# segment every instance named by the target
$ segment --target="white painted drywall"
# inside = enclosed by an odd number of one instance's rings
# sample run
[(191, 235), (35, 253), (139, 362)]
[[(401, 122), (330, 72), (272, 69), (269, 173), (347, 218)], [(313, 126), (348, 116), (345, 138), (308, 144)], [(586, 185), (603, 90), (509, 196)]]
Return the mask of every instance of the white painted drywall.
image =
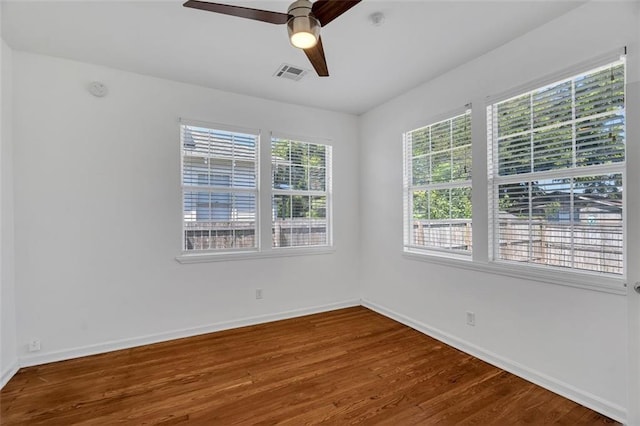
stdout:
[[(473, 103), (474, 117), (482, 119), (487, 97), (501, 93), (622, 47), (634, 39), (638, 21), (631, 2), (591, 2), (473, 61), (451, 71), (363, 115), (361, 121), (361, 230), (362, 294), (364, 299), (449, 336), (456, 341), (475, 348), (529, 372), (531, 377), (556, 383), (557, 389), (588, 402), (594, 407), (622, 419), (627, 406), (628, 370), (627, 298), (623, 296), (490, 274), (408, 259), (402, 256), (402, 133), (428, 123), (429, 119)], [(486, 235), (487, 210), (474, 208), (474, 233)], [(474, 132), (474, 155), (486, 154), (484, 134)], [(476, 312), (476, 327), (465, 325), (465, 311)], [(486, 177), (483, 184), (473, 189), (479, 199), (486, 198)], [(629, 183), (624, 191), (638, 191), (638, 185)], [(637, 136), (629, 135), (630, 143), (637, 143)], [(486, 257), (486, 247), (477, 250)], [(640, 164), (629, 164), (630, 168), (640, 168)], [(629, 240), (629, 244), (640, 244), (638, 240)]]
[(0, 38), (0, 167), (0, 277), (1, 281), (0, 292), (0, 387), (7, 381), (16, 370), (17, 363), (15, 299), (14, 264), (13, 195), (12, 130), (12, 52), (8, 45)]
[[(630, 290), (628, 297), (629, 335), (629, 382), (628, 405), (629, 409), (628, 424), (633, 425), (640, 425), (640, 294)], [(636, 28), (636, 39), (630, 46), (630, 51), (635, 53), (628, 65), (629, 73), (627, 91), (627, 97), (629, 105), (628, 117), (637, 117), (628, 121), (627, 132), (633, 139), (628, 145), (629, 162), (636, 165), (640, 164), (640, 120), (636, 119), (640, 116), (640, 24)], [(640, 191), (636, 190), (628, 194), (629, 217), (628, 234), (628, 240), (637, 244), (630, 244), (628, 252), (629, 282), (631, 286), (640, 281), (640, 263), (636, 261), (640, 258), (640, 230), (640, 222), (637, 217), (640, 210)], [(640, 184), (640, 167), (630, 167), (627, 176), (628, 181), (638, 188)], [(640, 2), (636, 2), (635, 14), (636, 20), (640, 23)]]
[[(294, 311), (359, 299), (357, 283), (358, 211), (353, 201), (358, 195), (357, 120), (355, 116), (302, 107), (188, 85), (77, 62), (14, 51), (14, 154), (18, 355), (26, 364), (144, 342), (206, 329), (212, 325)], [(181, 250), (181, 217), (179, 117), (264, 130), (266, 143), (271, 129), (295, 135), (329, 138), (334, 148), (334, 254), (182, 264), (174, 260)], [(110, 89), (106, 98), (96, 98), (86, 91), (88, 82), (100, 80)], [(26, 353), (26, 343), (33, 338), (41, 339), (42, 352), (35, 354)], [(263, 288), (264, 299), (255, 300), (255, 288)]]

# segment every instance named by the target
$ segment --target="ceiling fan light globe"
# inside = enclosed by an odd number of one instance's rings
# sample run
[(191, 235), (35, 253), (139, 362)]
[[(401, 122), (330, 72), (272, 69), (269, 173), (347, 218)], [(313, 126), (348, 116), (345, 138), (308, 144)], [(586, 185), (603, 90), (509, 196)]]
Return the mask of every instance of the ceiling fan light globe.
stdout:
[(313, 47), (317, 44), (318, 38), (313, 34), (306, 32), (297, 32), (299, 33), (292, 34), (290, 40), (292, 45), (297, 48), (303, 49), (307, 49)]

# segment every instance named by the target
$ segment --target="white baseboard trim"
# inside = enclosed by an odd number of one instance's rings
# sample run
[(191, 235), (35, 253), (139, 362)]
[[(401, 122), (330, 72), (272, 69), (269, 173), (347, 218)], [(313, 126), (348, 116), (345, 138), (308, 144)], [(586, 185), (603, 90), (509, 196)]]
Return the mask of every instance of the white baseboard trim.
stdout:
[(292, 310), (271, 314), (262, 315), (215, 323), (207, 325), (138, 337), (119, 340), (52, 352), (37, 354), (29, 354), (19, 358), (19, 367), (25, 367), (60, 361), (125, 349), (182, 338), (189, 337), (225, 330), (264, 323), (350, 307), (361, 305), (359, 298), (335, 303)]
[(0, 390), (5, 386), (14, 375), (18, 372), (19, 368), (19, 363), (17, 359), (4, 371), (3, 371), (0, 377)]
[(429, 336), (504, 370), (569, 399), (600, 413), (623, 423), (626, 423), (627, 413), (625, 408), (549, 376), (534, 370), (528, 367), (498, 355), (464, 340), (401, 314), (364, 298), (360, 304), (380, 314), (395, 320)]

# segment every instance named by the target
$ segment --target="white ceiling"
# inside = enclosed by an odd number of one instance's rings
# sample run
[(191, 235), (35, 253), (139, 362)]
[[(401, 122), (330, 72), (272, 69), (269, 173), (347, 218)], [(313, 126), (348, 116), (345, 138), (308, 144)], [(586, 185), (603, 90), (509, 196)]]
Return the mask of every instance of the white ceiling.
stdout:
[[(286, 27), (186, 8), (174, 0), (133, 2), (117, 1), (42, 1), (2, 1), (2, 36), (12, 48), (82, 61), (153, 76), (244, 94), (337, 111), (360, 114), (436, 76), (485, 53), (579, 5), (572, 1), (364, 1), (322, 29), (323, 42), (331, 77), (318, 78), (302, 51), (289, 46)], [(313, 70), (300, 82), (273, 78), (273, 74), (282, 62)], [(285, 12), (289, 1), (230, 1), (226, 3)], [(387, 16), (383, 26), (372, 26), (368, 17), (379, 10)]]

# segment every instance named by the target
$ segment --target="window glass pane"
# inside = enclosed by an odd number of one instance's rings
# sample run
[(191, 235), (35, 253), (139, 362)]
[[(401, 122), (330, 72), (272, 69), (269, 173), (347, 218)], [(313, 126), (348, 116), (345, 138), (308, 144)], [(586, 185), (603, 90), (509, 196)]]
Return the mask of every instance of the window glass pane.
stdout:
[(596, 176), (578, 177), (574, 179), (575, 193), (575, 211), (574, 260), (576, 268), (608, 273), (623, 274), (623, 205), (622, 174), (617, 174)]
[(273, 188), (278, 189), (287, 189), (291, 188), (290, 180), (291, 176), (291, 167), (285, 164), (279, 163), (274, 163), (272, 167), (273, 179)]
[(426, 248), (455, 251), (470, 254), (472, 246), (471, 239), (471, 178), (472, 160), (471, 137), (471, 112), (466, 113), (405, 134), (405, 159), (409, 173), (406, 180), (406, 192), (405, 243), (405, 250), (413, 248)]
[(471, 192), (471, 187), (464, 187), (460, 188), (451, 188), (451, 219), (471, 219), (472, 215)]
[(451, 206), (449, 195), (450, 190), (446, 189), (441, 190), (433, 190), (429, 191), (429, 219), (435, 220), (442, 219), (448, 219), (450, 216), (450, 204)]
[(309, 144), (308, 148), (309, 150), (309, 166), (324, 167), (326, 163), (326, 146), (317, 144)]
[(576, 129), (576, 161), (578, 166), (587, 166), (601, 164), (607, 164), (624, 161), (625, 155), (625, 146), (624, 115), (620, 113), (586, 120), (581, 122)]
[(433, 153), (450, 149), (451, 147), (451, 121), (444, 121), (436, 124), (431, 127), (431, 147), (430, 152)]
[(291, 188), (298, 190), (308, 190), (307, 181), (307, 176), (308, 166), (302, 166), (294, 165), (290, 167), (291, 173)]
[[(491, 160), (499, 166), (493, 169), (493, 212), (495, 256), (502, 260), (620, 275), (623, 274), (623, 205), (622, 200), (625, 151), (624, 67), (623, 60), (491, 106), (492, 118), (489, 137), (497, 147)], [(528, 173), (524, 181), (513, 183), (512, 175)], [(525, 106), (528, 97), (532, 108)], [(525, 123), (528, 113), (530, 124)]]
[(531, 129), (531, 96), (528, 94), (501, 103), (497, 105), (497, 118), (498, 132), (497, 136), (501, 138), (507, 135), (512, 135)]
[(463, 181), (471, 179), (472, 159), (471, 145), (453, 150), (452, 155), (452, 172), (451, 181)]
[(537, 128), (565, 122), (572, 119), (572, 89), (571, 82), (568, 81), (535, 91), (532, 95), (533, 119), (533, 127)]
[[(218, 250), (256, 247), (257, 177), (257, 135), (225, 131), (195, 126), (181, 125), (183, 147), (182, 156), (183, 210), (184, 250)], [(254, 189), (247, 193), (235, 192), (234, 188)]]
[(292, 164), (301, 165), (307, 165), (308, 161), (308, 144), (294, 141), (290, 141), (291, 146), (290, 147), (290, 155), (288, 159), (290, 160)]
[(326, 172), (325, 168), (321, 167), (315, 167), (309, 166), (309, 189), (315, 191), (325, 191), (326, 176)]
[(256, 194), (248, 194), (225, 192), (185, 191), (183, 195), (184, 205), (184, 230), (185, 250), (201, 250), (235, 248), (248, 248), (255, 247), (256, 209)]
[(531, 172), (531, 135), (527, 133), (499, 140), (498, 144), (499, 156), (498, 162), (500, 175), (511, 175)]
[(326, 196), (306, 196), (274, 195), (273, 200), (274, 219), (273, 224), (273, 247), (289, 247), (327, 245), (327, 223)]
[(309, 245), (327, 245), (327, 207), (326, 196), (312, 196), (310, 199), (310, 228)]
[(324, 246), (329, 244), (328, 213), (327, 203), (328, 197), (328, 182), (330, 171), (330, 151), (327, 145), (309, 143), (273, 138), (272, 143), (272, 168), (274, 193), (272, 199), (273, 218), (272, 223), (272, 247)]
[(411, 133), (410, 139), (412, 146), (412, 155), (415, 157), (426, 154), (430, 151), (429, 128), (424, 128)]
[(452, 121), (452, 148), (467, 146), (471, 146), (471, 119), (470, 114), (466, 114), (455, 118)]
[(431, 182), (430, 175), (430, 157), (426, 156), (421, 156), (413, 159), (412, 170), (412, 181), (413, 185), (423, 185)]
[(472, 246), (472, 236), (471, 232), (472, 226), (472, 221), (471, 187), (464, 187), (462, 188), (451, 188), (451, 248), (458, 250), (471, 250)]
[(498, 220), (499, 250), (500, 258), (504, 260), (523, 261), (529, 261), (530, 224), (529, 217), (530, 210), (529, 205), (530, 196), (529, 192), (530, 188), (527, 182), (501, 185), (498, 188), (498, 205), (499, 203)]
[(534, 152), (533, 159), (534, 171), (554, 170), (571, 167), (572, 165), (572, 125), (549, 128), (534, 132), (533, 141)]
[(575, 78), (575, 88), (576, 118), (580, 119), (602, 113), (611, 111), (615, 112), (624, 109), (624, 72), (625, 74), (624, 64), (620, 63), (591, 73), (589, 73)]
[(447, 150), (448, 151), (442, 151), (431, 155), (431, 168), (432, 182), (449, 182), (452, 180), (451, 169), (451, 151)]

